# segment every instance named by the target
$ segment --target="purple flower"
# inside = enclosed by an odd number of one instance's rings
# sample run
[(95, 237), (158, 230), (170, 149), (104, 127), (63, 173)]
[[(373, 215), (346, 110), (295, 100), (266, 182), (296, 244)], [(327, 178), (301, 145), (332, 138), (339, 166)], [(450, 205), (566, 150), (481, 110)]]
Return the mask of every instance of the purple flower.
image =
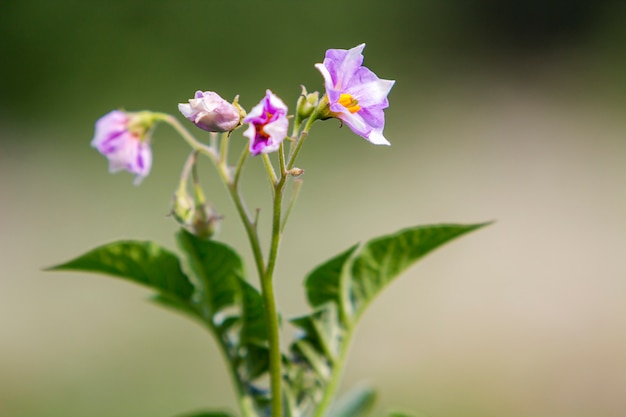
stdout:
[(113, 173), (121, 170), (125, 170), (137, 175), (134, 181), (135, 185), (139, 184), (145, 176), (147, 176), (151, 168), (152, 156), (149, 140), (146, 134), (152, 123), (151, 113), (147, 112), (135, 113), (128, 113), (118, 110), (114, 110), (100, 118), (95, 124), (95, 134), (91, 144), (95, 148), (109, 160), (109, 171)]
[(208, 92), (197, 91), (193, 99), (188, 100), (188, 103), (179, 103), (178, 108), (181, 113), (200, 128), (212, 132), (225, 132), (233, 130), (240, 124), (241, 116), (239, 108), (225, 100), (215, 92), (207, 91)]
[(282, 100), (275, 95), (268, 89), (265, 96), (258, 105), (257, 104), (242, 121), (250, 124), (249, 128), (243, 134), (250, 139), (250, 144), (249, 148), (252, 155), (273, 152), (279, 149), (279, 145), (287, 135), (288, 125), (287, 113), (288, 109)]
[(379, 79), (374, 73), (367, 68), (362, 66), (363, 58), (362, 52), (366, 44), (361, 44), (349, 50), (337, 49), (330, 49), (326, 51), (324, 63), (314, 65), (321, 73), (325, 81), (325, 87), (329, 105), (330, 117), (338, 118), (350, 127), (352, 131), (374, 144), (383, 145), (390, 144), (383, 135), (384, 123), (384, 114), (383, 110), (389, 106), (387, 96), (396, 81)]

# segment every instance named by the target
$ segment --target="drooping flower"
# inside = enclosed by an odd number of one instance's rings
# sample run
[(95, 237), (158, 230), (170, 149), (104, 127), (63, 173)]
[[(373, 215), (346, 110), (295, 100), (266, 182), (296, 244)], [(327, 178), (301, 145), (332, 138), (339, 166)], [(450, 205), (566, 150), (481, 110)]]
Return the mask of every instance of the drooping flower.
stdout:
[(352, 131), (374, 144), (381, 145), (386, 145), (390, 144), (383, 134), (384, 124), (384, 114), (383, 110), (389, 106), (387, 96), (396, 81), (380, 79), (370, 70), (362, 65), (364, 44), (361, 44), (349, 50), (339, 49), (330, 49), (326, 51), (325, 58), (322, 64), (314, 65), (321, 73), (325, 81), (325, 86), (328, 102), (328, 117), (336, 117), (349, 126)]
[(243, 123), (249, 123), (249, 128), (243, 133), (250, 141), (249, 150), (252, 155), (257, 155), (261, 153), (269, 153), (278, 150), (280, 144), (287, 135), (288, 125), (287, 113), (288, 109), (282, 100), (275, 95), (268, 89), (265, 96), (248, 114), (243, 120)]
[(137, 186), (150, 171), (152, 160), (152, 154), (149, 142), (149, 131), (155, 120), (151, 112), (128, 113), (118, 110), (114, 110), (100, 118), (95, 124), (95, 136), (90, 144), (109, 160), (109, 171), (112, 173), (124, 170), (137, 175), (134, 182)]
[(188, 100), (188, 103), (179, 103), (178, 108), (181, 113), (198, 127), (204, 130), (212, 132), (226, 132), (235, 129), (240, 123), (242, 115), (240, 111), (241, 108), (225, 100), (215, 92), (207, 91), (205, 92), (197, 91), (193, 99)]

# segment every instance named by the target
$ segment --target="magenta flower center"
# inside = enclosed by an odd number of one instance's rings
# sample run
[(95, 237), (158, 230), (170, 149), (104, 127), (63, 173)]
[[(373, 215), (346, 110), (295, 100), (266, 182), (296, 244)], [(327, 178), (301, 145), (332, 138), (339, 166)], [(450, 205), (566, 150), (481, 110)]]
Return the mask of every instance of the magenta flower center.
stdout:
[(270, 112), (266, 112), (266, 117), (267, 121), (265, 123), (257, 124), (255, 126), (256, 133), (257, 137), (260, 137), (266, 140), (270, 138), (270, 134), (266, 133), (264, 129), (267, 124), (271, 121), (272, 115)]
[(362, 107), (358, 104), (358, 100), (357, 100), (350, 94), (344, 93), (340, 95), (338, 102), (340, 104), (346, 108), (351, 114), (358, 112), (361, 108)]

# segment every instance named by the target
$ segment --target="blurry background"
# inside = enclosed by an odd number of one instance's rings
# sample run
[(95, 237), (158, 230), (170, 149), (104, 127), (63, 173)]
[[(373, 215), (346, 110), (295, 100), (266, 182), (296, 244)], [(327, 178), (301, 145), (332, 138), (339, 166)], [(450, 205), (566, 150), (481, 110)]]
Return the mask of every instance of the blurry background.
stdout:
[[(119, 280), (89, 274), (41, 272), (41, 268), (69, 259), (94, 246), (120, 238), (154, 239), (173, 249), (174, 222), (165, 216), (188, 148), (165, 126), (154, 135), (154, 170), (138, 188), (127, 173), (108, 175), (106, 160), (89, 146), (95, 120), (114, 108), (177, 112), (176, 104), (190, 99), (196, 89), (215, 90), (228, 99), (240, 93), (243, 106), (250, 109), (269, 87), (292, 107), (303, 83), (310, 91), (324, 88), (313, 63), (321, 62), (326, 48), (349, 48), (366, 41), (365, 64), (383, 78), (395, 79), (385, 133), (392, 147), (374, 147), (333, 120), (315, 126), (298, 165), (306, 170), (304, 187), (285, 237), (277, 281), (280, 308), (287, 317), (305, 312), (301, 279), (313, 266), (357, 241), (420, 223), (498, 221), (493, 225), (435, 252), (386, 290), (365, 316), (354, 343), (343, 388), (365, 379), (380, 388), (379, 409), (398, 406), (432, 417), (626, 416), (626, 78), (626, 3), (617, 1), (505, 1), (499, 0), (397, 1), (199, 0), (153, 1), (6, 0), (0, 3), (0, 374), (0, 415), (10, 417), (166, 417), (200, 408), (234, 406), (226, 372), (211, 338), (196, 324), (144, 301), (147, 290)], [(249, 252), (231, 206), (208, 164), (204, 170), (208, 194), (226, 218), (220, 239)], [(253, 207), (266, 205), (268, 189), (258, 159), (246, 166), (246, 185)]]

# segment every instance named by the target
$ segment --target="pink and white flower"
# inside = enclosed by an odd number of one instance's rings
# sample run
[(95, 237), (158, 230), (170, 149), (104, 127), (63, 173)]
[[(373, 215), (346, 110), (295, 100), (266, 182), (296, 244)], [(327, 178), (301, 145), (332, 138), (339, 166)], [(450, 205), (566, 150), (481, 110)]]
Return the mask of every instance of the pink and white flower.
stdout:
[(132, 113), (127, 113), (123, 111), (114, 110), (100, 118), (95, 124), (95, 136), (90, 144), (109, 160), (109, 171), (113, 173), (121, 170), (125, 170), (136, 175), (134, 183), (139, 184), (149, 173), (152, 161), (152, 154), (147, 133), (152, 124), (152, 118), (150, 112)]
[(270, 153), (278, 150), (281, 142), (286, 138), (288, 129), (287, 107), (282, 100), (275, 95), (268, 89), (265, 96), (258, 105), (253, 108), (243, 120), (243, 123), (249, 123), (249, 128), (243, 133), (250, 141), (249, 150), (252, 155), (257, 155), (261, 153)]
[(197, 91), (193, 99), (188, 100), (188, 103), (179, 103), (178, 108), (181, 113), (198, 127), (204, 130), (212, 132), (225, 132), (233, 130), (240, 124), (241, 116), (239, 108), (225, 100), (215, 92), (207, 91), (205, 92)]
[(325, 81), (325, 87), (328, 100), (329, 117), (336, 117), (350, 127), (352, 131), (374, 144), (381, 145), (390, 145), (389, 141), (384, 137), (383, 132), (385, 120), (383, 110), (389, 106), (387, 96), (396, 81), (380, 79), (370, 70), (362, 65), (364, 44), (361, 44), (349, 50), (339, 49), (327, 49), (323, 63), (314, 65), (322, 75)]

